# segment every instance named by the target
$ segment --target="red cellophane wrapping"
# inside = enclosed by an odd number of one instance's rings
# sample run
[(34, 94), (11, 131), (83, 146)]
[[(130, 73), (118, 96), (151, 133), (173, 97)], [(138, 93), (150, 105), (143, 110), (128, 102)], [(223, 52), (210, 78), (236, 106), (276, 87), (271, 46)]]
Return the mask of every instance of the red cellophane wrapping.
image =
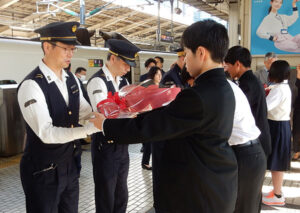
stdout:
[(113, 96), (111, 92), (108, 93), (108, 98), (98, 103), (97, 106), (98, 112), (102, 113), (107, 118), (125, 118), (134, 117), (136, 114), (158, 108), (166, 105), (175, 99), (177, 95), (181, 89), (177, 87), (167, 88), (160, 88), (156, 85), (151, 85), (147, 87), (140, 86), (136, 85), (130, 85), (123, 87), (119, 92), (115, 92)]
[(267, 97), (271, 89), (271, 87), (269, 87), (265, 84), (263, 84), (263, 86), (265, 90), (265, 94)]

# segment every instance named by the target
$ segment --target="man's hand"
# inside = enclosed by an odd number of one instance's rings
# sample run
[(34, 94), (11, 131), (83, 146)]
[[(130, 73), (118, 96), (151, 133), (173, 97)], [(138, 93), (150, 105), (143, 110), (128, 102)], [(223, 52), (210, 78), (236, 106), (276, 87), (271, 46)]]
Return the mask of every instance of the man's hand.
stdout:
[(292, 7), (295, 8), (296, 6), (296, 2), (300, 1), (298, 0), (293, 0), (292, 3)]
[(298, 64), (296, 68), (297, 72), (297, 78), (300, 79), (300, 64)]
[(100, 130), (103, 131), (103, 128), (102, 130), (104, 120), (106, 119), (104, 115), (96, 112), (93, 112), (93, 113), (95, 117), (88, 120), (93, 123), (94, 123), (94, 126)]

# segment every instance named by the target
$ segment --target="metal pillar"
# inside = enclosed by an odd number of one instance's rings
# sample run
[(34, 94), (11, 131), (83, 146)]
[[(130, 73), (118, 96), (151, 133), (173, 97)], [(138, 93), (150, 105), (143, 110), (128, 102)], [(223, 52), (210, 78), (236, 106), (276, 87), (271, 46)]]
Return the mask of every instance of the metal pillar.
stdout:
[(230, 3), (229, 6), (229, 21), (228, 19), (229, 28), (228, 33), (229, 31), (229, 46), (231, 47), (239, 44), (238, 26), (239, 22), (239, 10), (238, 3)]

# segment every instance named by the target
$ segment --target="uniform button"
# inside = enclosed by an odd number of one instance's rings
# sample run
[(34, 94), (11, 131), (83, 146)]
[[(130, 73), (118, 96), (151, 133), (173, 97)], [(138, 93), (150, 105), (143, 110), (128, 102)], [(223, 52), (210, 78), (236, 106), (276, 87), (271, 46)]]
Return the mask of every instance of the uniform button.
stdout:
[(68, 114), (71, 115), (72, 113), (73, 112), (69, 111)]
[(72, 128), (75, 126), (72, 124), (71, 127)]
[(113, 140), (109, 140), (108, 143), (113, 143)]
[(74, 148), (75, 150), (76, 146), (74, 143)]

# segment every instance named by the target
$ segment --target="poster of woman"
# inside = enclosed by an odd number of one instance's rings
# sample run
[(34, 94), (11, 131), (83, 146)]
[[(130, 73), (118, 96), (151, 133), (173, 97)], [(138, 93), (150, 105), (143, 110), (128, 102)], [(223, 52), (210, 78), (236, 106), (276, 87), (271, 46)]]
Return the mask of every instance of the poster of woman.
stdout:
[(251, 50), (252, 54), (257, 55), (263, 55), (267, 52), (274, 52), (278, 54), (295, 54), (300, 53), (300, 24), (299, 13), (297, 5), (299, 0), (252, 0), (251, 35)]

